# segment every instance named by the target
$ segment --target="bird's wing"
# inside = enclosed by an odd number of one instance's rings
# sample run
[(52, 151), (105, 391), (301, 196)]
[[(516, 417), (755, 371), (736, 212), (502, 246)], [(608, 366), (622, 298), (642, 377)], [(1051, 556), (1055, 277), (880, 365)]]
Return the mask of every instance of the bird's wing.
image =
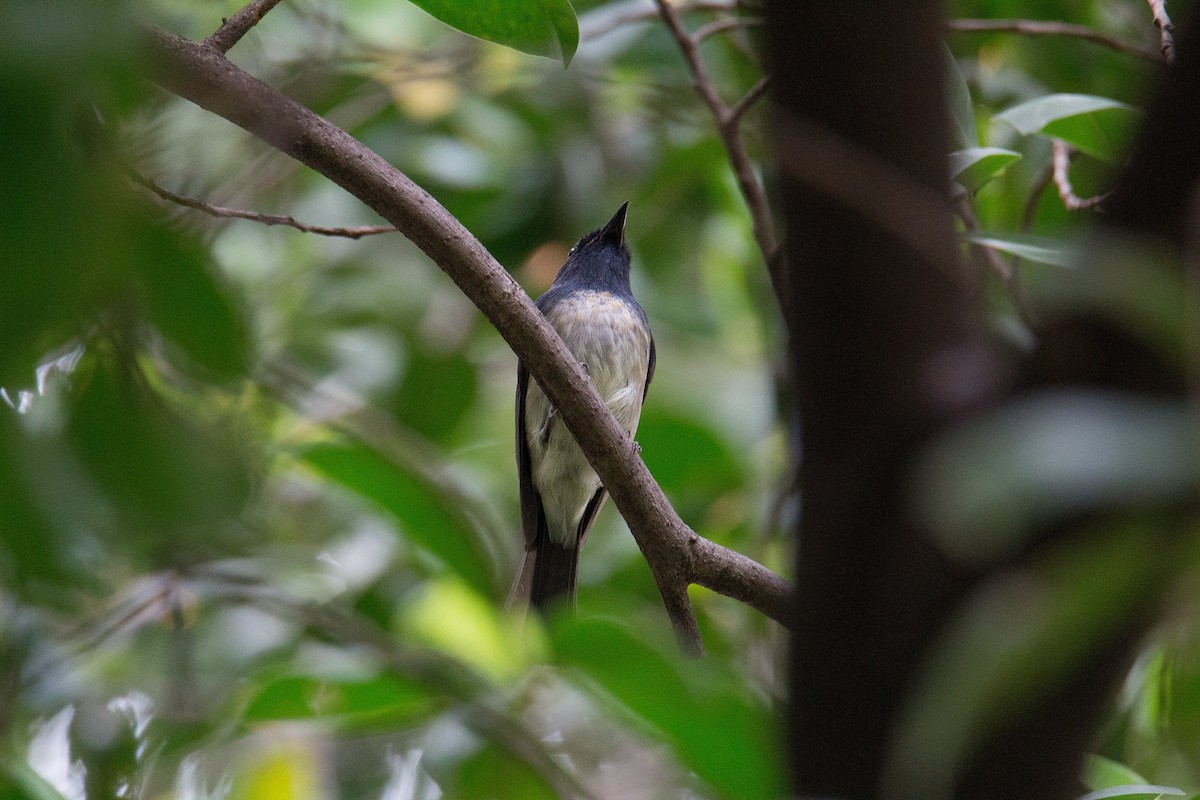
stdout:
[(578, 548), (582, 547), (595, 521), (597, 516), (607, 497), (606, 489), (601, 485), (587, 505), (581, 517), (577, 533)]
[(544, 512), (540, 497), (533, 483), (531, 460), (526, 431), (526, 398), (530, 377), (522, 362), (518, 362), (516, 400), (516, 452), (519, 482), (519, 497), (525, 549), (530, 550), (536, 546), (540, 527), (545, 529)]
[(647, 374), (644, 386), (642, 402), (644, 402), (650, 384), (654, 375), (656, 364), (656, 349), (653, 337), (651, 335), (649, 353)]

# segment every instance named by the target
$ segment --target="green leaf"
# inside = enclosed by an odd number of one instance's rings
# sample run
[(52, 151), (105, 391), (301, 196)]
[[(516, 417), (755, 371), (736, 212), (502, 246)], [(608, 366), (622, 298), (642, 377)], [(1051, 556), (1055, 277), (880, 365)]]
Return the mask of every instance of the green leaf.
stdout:
[(268, 683), (259, 690), (247, 705), (243, 718), (249, 723), (304, 719), (334, 719), (347, 725), (390, 724), (424, 714), (433, 709), (435, 697), (425, 688), (391, 674), (360, 680), (326, 680), (316, 677), (297, 675), (280, 678)]
[(180, 347), (197, 364), (209, 370), (217, 377), (228, 379), (243, 375), (248, 367), (248, 333), (245, 321), (211, 272), (212, 266), (205, 250), (179, 233), (145, 221), (134, 234), (140, 249), (135, 253), (132, 265), (141, 280), (149, 318), (165, 337)]
[[(67, 537), (60, 534), (36, 496), (36, 479), (40, 473), (30, 469), (29, 458), (42, 452), (41, 444), (30, 439), (20, 428), (17, 415), (0, 402), (0, 585), (18, 590), (22, 595), (36, 595), (50, 601), (62, 601), (66, 596), (61, 587), (75, 583), (74, 576), (83, 571), (81, 566), (71, 570), (69, 562), (71, 551)], [(61, 476), (63, 483), (69, 482), (68, 476)]]
[(1083, 783), (1091, 792), (1132, 784), (1147, 784), (1147, 780), (1128, 766), (1100, 755), (1093, 754), (1088, 756), (1084, 766), (1083, 777)]
[(1040, 530), (1064, 517), (1123, 507), (1168, 507), (1194, 492), (1200, 483), (1200, 433), (1186, 406), (1107, 392), (1059, 391), (1028, 396), (951, 434), (928, 450), (918, 473), (918, 506), (946, 549), (966, 560), (988, 560), (1017, 548), (1031, 531)]
[(478, 386), (478, 376), (475, 366), (460, 353), (433, 355), (418, 347), (413, 346), (395, 406), (396, 416), (402, 423), (430, 439), (441, 440), (450, 434), (475, 404)]
[(408, 470), (361, 443), (323, 443), (308, 447), (301, 454), (303, 460), (340, 484), (373, 502), (403, 523), (403, 532), (411, 541), (439, 558), (478, 592), (489, 597), (493, 595), (495, 584), (493, 562), (480, 534), (461, 510), (455, 498), (442, 491), (436, 483)]
[(1125, 147), (1141, 117), (1140, 110), (1121, 102), (1103, 97), (1075, 94), (1053, 94), (1029, 101), (1009, 109), (993, 118), (1011, 126), (1023, 135), (1042, 134), (1064, 140), (1079, 150), (1109, 164), (1119, 164), (1124, 157)]
[(991, 247), (1002, 252), (1017, 256), (1028, 261), (1062, 267), (1070, 267), (1076, 265), (1081, 252), (1080, 248), (1072, 242), (1056, 237), (984, 231), (971, 231), (960, 234), (965, 241)]
[(949, 153), (949, 158), (951, 178), (957, 181), (968, 190), (975, 191), (994, 178), (998, 177), (1013, 163), (1022, 158), (1021, 154), (1007, 149), (988, 147), (973, 147)]
[(552, 632), (554, 648), (561, 662), (578, 669), (670, 741), (686, 765), (725, 796), (742, 800), (772, 800), (782, 795), (782, 775), (778, 744), (774, 736), (777, 722), (762, 705), (743, 692), (736, 676), (720, 673), (713, 663), (679, 661), (676, 655), (663, 652), (662, 647), (674, 647), (671, 637), (640, 638), (615, 621), (601, 619), (573, 620), (562, 618)]
[(579, 35), (577, 18), (569, 0), (411, 0), (414, 4), (448, 25), (470, 35), (534, 55), (561, 59), (565, 66), (570, 64), (578, 45)]
[(700, 513), (698, 506), (706, 505), (718, 496), (740, 486), (744, 480), (743, 470), (727, 446), (710, 427), (692, 417), (651, 404), (644, 410), (636, 437), (646, 464), (661, 486), (680, 507), (691, 507), (689, 513)]
[(976, 148), (980, 145), (972, 98), (966, 81), (952, 52), (943, 43), (943, 49), (947, 87), (947, 96), (952, 124), (953, 140), (958, 149)]
[(1157, 798), (1165, 796), (1187, 796), (1187, 793), (1182, 790), (1172, 787), (1144, 784), (1131, 784), (1118, 786), (1091, 792), (1083, 796), (1079, 800), (1110, 800), (1114, 798)]
[(560, 796), (550, 787), (542, 776), (524, 761), (516, 758), (507, 750), (493, 743), (488, 743), (459, 767), (452, 777), (448, 797), (484, 800), (498, 800), (505, 798), (524, 800), (554, 800)]
[(133, 367), (101, 358), (92, 363), (84, 362), (73, 378), (80, 385), (73, 402), (68, 432), (75, 453), (120, 515), (127, 531), (123, 541), (134, 542), (139, 534), (144, 552), (157, 558), (195, 545), (207, 550), (220, 544), (214, 533), (221, 520), (237, 515), (250, 495), (250, 479), (239, 444), (228, 431), (181, 413), (145, 387), (145, 375), (136, 374)]
[(0, 763), (0, 800), (63, 800), (63, 796), (49, 783), (27, 765), (20, 763)]
[(958, 606), (926, 660), (912, 693), (910, 707), (898, 728), (887, 784), (903, 787), (897, 794), (915, 797), (943, 797), (951, 795), (954, 782), (979, 744), (1006, 730), (1077, 675), (1098, 644), (1126, 624), (1143, 606), (1146, 590), (1160, 579), (1163, 555), (1161, 549), (1168, 532), (1142, 522), (1099, 522), (1072, 539), (1048, 550), (1022, 569), (1004, 572), (983, 584)]
[[(427, 582), (418, 596), (405, 604), (401, 611), (404, 630), (415, 639), (419, 639), (475, 668), (495, 680), (512, 679), (532, 660), (522, 656), (536, 644), (536, 636), (521, 633), (521, 624), (509, 615), (502, 615), (495, 606), (456, 579), (442, 579)], [(447, 625), (445, 620), (454, 620), (454, 625)]]

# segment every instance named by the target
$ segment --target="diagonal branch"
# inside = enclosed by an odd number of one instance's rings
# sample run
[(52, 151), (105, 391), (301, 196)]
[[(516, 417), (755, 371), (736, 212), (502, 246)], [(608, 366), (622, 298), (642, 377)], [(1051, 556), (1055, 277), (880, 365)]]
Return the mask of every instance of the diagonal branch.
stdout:
[(235, 44), (271, 10), (282, 0), (253, 0), (231, 17), (223, 20), (218, 30), (204, 40), (204, 44), (223, 54), (228, 52)]
[(201, 200), (174, 192), (165, 188), (133, 169), (126, 167), (127, 174), (130, 179), (165, 201), (201, 212), (216, 218), (246, 219), (269, 226), (280, 225), (291, 227), (303, 232), (334, 237), (357, 239), (369, 236), (397, 232), (393, 225), (338, 227), (314, 225), (300, 221), (289, 215), (275, 215), (214, 205)]
[(735, 552), (704, 541), (679, 518), (640, 458), (637, 447), (608, 410), (587, 374), (515, 280), (461, 224), (427, 192), (377, 154), (333, 124), (241, 70), (213, 48), (152, 28), (145, 37), (152, 59), (152, 79), (167, 90), (229, 120), (340, 185), (385, 218), (426, 253), (489, 319), (554, 403), (624, 517), (659, 586), (683, 651), (694, 655), (703, 651), (693, 610), (686, 600), (686, 586), (695, 582), (749, 604), (784, 624), (788, 585), (782, 578)]

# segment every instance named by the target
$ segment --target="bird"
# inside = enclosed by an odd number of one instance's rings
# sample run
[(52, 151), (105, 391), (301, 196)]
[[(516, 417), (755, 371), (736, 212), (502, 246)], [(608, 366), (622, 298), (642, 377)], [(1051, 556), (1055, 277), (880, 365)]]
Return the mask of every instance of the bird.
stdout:
[[(524, 552), (521, 565), (509, 596), (509, 606), (524, 602), (544, 612), (557, 603), (575, 609), (578, 560), (581, 548), (608, 493), (547, 396), (520, 361), (517, 372), (516, 413), (516, 446)], [(624, 429), (633, 437), (656, 365), (655, 344), (646, 313), (634, 298), (630, 284), (631, 255), (623, 237), (629, 202), (624, 203), (606, 225), (583, 236), (571, 250), (550, 288), (535, 303), (591, 378), (599, 394)]]

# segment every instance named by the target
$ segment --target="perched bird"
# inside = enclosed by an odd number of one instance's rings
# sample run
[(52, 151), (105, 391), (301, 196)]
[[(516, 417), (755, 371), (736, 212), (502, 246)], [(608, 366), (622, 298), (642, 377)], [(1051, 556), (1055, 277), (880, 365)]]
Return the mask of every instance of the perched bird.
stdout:
[[(630, 253), (624, 242), (627, 202), (604, 227), (585, 235), (571, 250), (550, 289), (537, 300), (538, 307), (588, 373), (598, 391), (621, 425), (632, 435), (638, 426), (642, 404), (655, 368), (655, 346), (646, 315), (633, 296), (630, 287)], [(579, 553), (607, 493), (558, 413), (522, 364), (518, 365), (516, 406), (516, 445), (525, 554), (509, 602), (527, 600), (540, 610), (559, 600), (574, 606)]]

